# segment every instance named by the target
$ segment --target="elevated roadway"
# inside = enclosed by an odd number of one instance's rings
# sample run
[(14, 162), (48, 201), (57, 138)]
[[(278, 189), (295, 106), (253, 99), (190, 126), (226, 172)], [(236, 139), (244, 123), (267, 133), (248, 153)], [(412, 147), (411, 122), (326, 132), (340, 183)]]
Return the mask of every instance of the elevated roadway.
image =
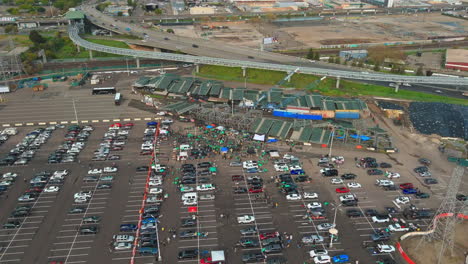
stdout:
[[(163, 60), (185, 62), (196, 64), (201, 64), (248, 68), (252, 68), (281, 71), (286, 72), (294, 72), (317, 75), (357, 80), (376, 81), (402, 83), (446, 85), (468, 86), (468, 78), (446, 77), (409, 76), (377, 73), (368, 73), (347, 71), (306, 66), (294, 65), (252, 61), (246, 61), (238, 59), (230, 59), (209, 57), (156, 52), (117, 48), (92, 43), (83, 39), (79, 35), (78, 28), (71, 25), (68, 30), (70, 38), (75, 44), (90, 50), (92, 50), (138, 58), (158, 59)], [(245, 50), (247, 53), (249, 50)]]

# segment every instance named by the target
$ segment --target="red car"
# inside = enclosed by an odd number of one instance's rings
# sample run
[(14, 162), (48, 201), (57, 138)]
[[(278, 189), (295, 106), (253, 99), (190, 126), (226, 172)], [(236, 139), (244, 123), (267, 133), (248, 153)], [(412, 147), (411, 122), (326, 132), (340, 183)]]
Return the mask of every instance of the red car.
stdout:
[(411, 183), (404, 183), (399, 185), (400, 189), (404, 190), (405, 189), (409, 189), (414, 188), (414, 185)]
[(119, 146), (113, 146), (111, 149), (111, 150), (116, 151), (124, 150), (123, 149), (123, 147)]
[(42, 192), (43, 190), (43, 188), (35, 187), (33, 187), (29, 189), (24, 192), (32, 192), (30, 193), (37, 192)]
[(345, 187), (340, 187), (342, 188), (336, 188), (336, 193), (346, 193), (350, 192), (350, 189)]
[(241, 175), (232, 175), (232, 181), (240, 181), (244, 180), (244, 177)]
[(142, 151), (141, 150), (140, 155), (151, 155), (152, 153), (152, 151)]
[(127, 123), (123, 125), (126, 127), (133, 127), (134, 125), (134, 123)]
[(263, 192), (263, 188), (259, 188), (253, 187), (249, 189), (249, 192), (252, 193), (261, 193)]
[(261, 240), (264, 240), (270, 238), (278, 237), (280, 236), (279, 232), (271, 232), (267, 233), (260, 233), (259, 237), (260, 237)]

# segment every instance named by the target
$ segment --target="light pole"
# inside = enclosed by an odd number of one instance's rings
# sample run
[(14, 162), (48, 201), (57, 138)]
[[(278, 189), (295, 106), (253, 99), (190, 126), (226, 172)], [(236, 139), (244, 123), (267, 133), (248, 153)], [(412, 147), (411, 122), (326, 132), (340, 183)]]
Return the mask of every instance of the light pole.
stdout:
[(156, 231), (156, 235), (158, 247), (158, 261), (161, 261), (162, 260), (160, 250), (160, 242), (158, 232), (159, 234), (158, 229), (158, 219), (152, 215), (151, 215), (155, 220)]
[(333, 245), (333, 239), (338, 233), (338, 229), (336, 227), (336, 219), (338, 208), (343, 205), (341, 204), (337, 205), (339, 206), (335, 206), (335, 209), (333, 222), (333, 226), (330, 230), (329, 228), (330, 238), (330, 243), (329, 247), (331, 248)]

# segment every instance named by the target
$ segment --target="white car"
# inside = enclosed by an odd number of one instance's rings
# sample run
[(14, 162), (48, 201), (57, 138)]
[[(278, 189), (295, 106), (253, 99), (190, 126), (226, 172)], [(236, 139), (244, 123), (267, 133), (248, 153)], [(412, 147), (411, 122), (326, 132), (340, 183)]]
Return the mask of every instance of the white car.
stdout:
[(0, 184), (2, 186), (8, 186), (12, 185), (13, 182), (9, 180), (3, 180), (5, 181), (1, 181)]
[(163, 111), (159, 111), (161, 112), (156, 113), (156, 115), (161, 116), (167, 115), (165, 114), (167, 113)]
[(307, 199), (318, 199), (318, 195), (317, 193), (309, 192), (304, 192), (303, 195), (304, 198)]
[(75, 198), (74, 202), (77, 203), (85, 203), (89, 201), (89, 198), (85, 197), (77, 197), (79, 198)]
[(238, 217), (237, 216), (237, 220), (239, 224), (247, 224), (255, 222), (255, 217), (250, 215), (246, 215)]
[(390, 172), (386, 172), (385, 175), (387, 178), (391, 179), (395, 178), (399, 178), (401, 177), (399, 173)]
[(396, 223), (397, 224), (390, 225), (389, 224), (388, 229), (393, 232), (404, 232), (409, 231), (409, 227), (402, 227), (400, 224)]
[(66, 176), (70, 173), (69, 172), (68, 170), (57, 170), (59, 171), (55, 171), (53, 174), (53, 176)]
[(258, 168), (257, 162), (251, 161), (244, 161), (243, 164), (243, 168), (245, 169)]
[(60, 188), (57, 186), (50, 186), (46, 188), (43, 190), (43, 191), (47, 193), (49, 193), (58, 192)]
[(89, 174), (93, 175), (94, 174), (101, 174), (102, 173), (102, 169), (91, 169), (93, 170), (89, 170), (88, 173)]
[(163, 189), (161, 188), (150, 188), (149, 193), (152, 194), (159, 194), (163, 192)]
[(157, 203), (161, 201), (161, 199), (156, 196), (148, 196), (146, 200), (146, 203), (150, 204), (155, 203)]
[(126, 235), (114, 235), (113, 238), (114, 241), (118, 243), (120, 243), (125, 242), (130, 243), (134, 241), (134, 236)]
[(2, 178), (15, 178), (17, 177), (17, 173), (7, 172), (8, 173), (4, 173), (2, 176)]
[(341, 195), (339, 198), (340, 202), (347, 201), (356, 200), (356, 197), (352, 194), (349, 194), (345, 195)]
[(314, 263), (317, 264), (326, 264), (331, 263), (331, 259), (330, 256), (326, 255), (322, 255), (324, 256), (317, 256), (313, 258)]
[(214, 190), (216, 189), (214, 185), (212, 184), (201, 184), (203, 185), (198, 185), (196, 188), (197, 191), (209, 191)]
[(307, 204), (307, 208), (311, 209), (318, 208), (322, 208), (322, 204), (318, 202), (314, 202)]
[(118, 133), (118, 135), (128, 135), (129, 133), (129, 131), (127, 130), (120, 130)]
[(116, 167), (105, 167), (103, 171), (107, 173), (111, 173), (119, 171), (118, 170), (118, 168)]
[(332, 178), (331, 180), (331, 184), (343, 184), (343, 180), (339, 178)]
[(360, 183), (354, 182), (350, 182), (348, 183), (347, 184), (348, 188), (360, 188), (362, 187)]
[(283, 157), (283, 159), (289, 160), (293, 159), (297, 158), (296, 157), (290, 154), (285, 154)]
[(373, 223), (383, 223), (391, 221), (389, 220), (391, 219), (387, 216), (373, 216), (372, 219)]
[(28, 195), (23, 195), (19, 197), (18, 200), (20, 202), (26, 202), (35, 201), (36, 199), (36, 197)]
[(298, 165), (292, 165), (294, 166), (289, 166), (289, 170), (292, 170), (290, 171), (295, 170), (302, 170), (302, 167)]
[(161, 186), (162, 184), (162, 180), (158, 179), (156, 180), (152, 180), (148, 182), (149, 186)]
[(328, 231), (330, 229), (335, 227), (336, 226), (330, 223), (323, 223), (318, 225), (317, 224), (317, 229), (320, 231)]
[(191, 192), (193, 192), (195, 189), (193, 187), (189, 186), (182, 186), (181, 188), (180, 186), (180, 191), (184, 193)]
[(394, 201), (396, 202), (394, 203), (401, 204), (406, 204), (410, 202), (410, 201), (409, 197), (405, 196), (401, 196), (397, 197)]
[(331, 170), (334, 168), (330, 168), (326, 167), (327, 168), (320, 169), (320, 173), (322, 174), (326, 172), (327, 171)]
[(389, 186), (394, 185), (394, 182), (390, 180), (384, 180), (386, 179), (382, 180), (378, 179), (376, 181), (376, 185), (381, 186)]
[(288, 170), (288, 166), (285, 164), (275, 164), (274, 167), (277, 172), (283, 172)]
[(186, 199), (184, 200), (183, 201), (183, 205), (188, 205), (186, 206), (191, 205), (197, 205), (197, 200), (195, 199)]
[(337, 164), (341, 164), (344, 163), (345, 160), (343, 156), (334, 156), (336, 157), (332, 157), (331, 160), (333, 162)]
[(328, 251), (325, 249), (314, 249), (309, 252), (310, 257), (313, 258), (319, 256), (324, 256), (328, 255)]
[(215, 195), (211, 194), (202, 194), (201, 196), (200, 194), (199, 200), (213, 200), (215, 199)]
[(144, 224), (141, 226), (141, 230), (152, 229), (156, 229), (157, 225), (156, 227), (156, 223), (151, 222), (149, 223)]
[(391, 253), (395, 251), (395, 247), (390, 245), (380, 244), (377, 247), (378, 251), (384, 253)]
[(82, 192), (75, 193), (74, 196), (75, 199), (80, 197), (84, 197), (91, 198), (92, 194), (91, 191), (80, 191)]
[(114, 250), (119, 250), (117, 251), (124, 250), (128, 250), (132, 249), (132, 243), (124, 242), (117, 242), (113, 244), (114, 248)]
[(301, 195), (294, 193), (286, 195), (286, 199), (289, 200), (298, 200), (302, 199)]

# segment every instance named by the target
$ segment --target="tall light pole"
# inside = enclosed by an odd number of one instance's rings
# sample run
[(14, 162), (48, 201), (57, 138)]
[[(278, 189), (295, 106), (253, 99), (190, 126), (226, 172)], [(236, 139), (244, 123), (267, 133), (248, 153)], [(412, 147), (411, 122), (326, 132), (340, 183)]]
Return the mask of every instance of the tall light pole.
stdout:
[(160, 248), (160, 242), (158, 232), (159, 234), (158, 229), (158, 219), (153, 215), (149, 215), (154, 218), (155, 218), (156, 234), (157, 241), (158, 247), (158, 261), (161, 261), (162, 260), (160, 250), (161, 246)]
[(338, 204), (340, 205), (335, 206), (335, 209), (333, 222), (333, 226), (330, 230), (329, 228), (330, 239), (330, 243), (329, 247), (331, 248), (333, 245), (333, 239), (338, 233), (338, 229), (336, 227), (336, 219), (338, 208), (343, 205), (342, 204)]

